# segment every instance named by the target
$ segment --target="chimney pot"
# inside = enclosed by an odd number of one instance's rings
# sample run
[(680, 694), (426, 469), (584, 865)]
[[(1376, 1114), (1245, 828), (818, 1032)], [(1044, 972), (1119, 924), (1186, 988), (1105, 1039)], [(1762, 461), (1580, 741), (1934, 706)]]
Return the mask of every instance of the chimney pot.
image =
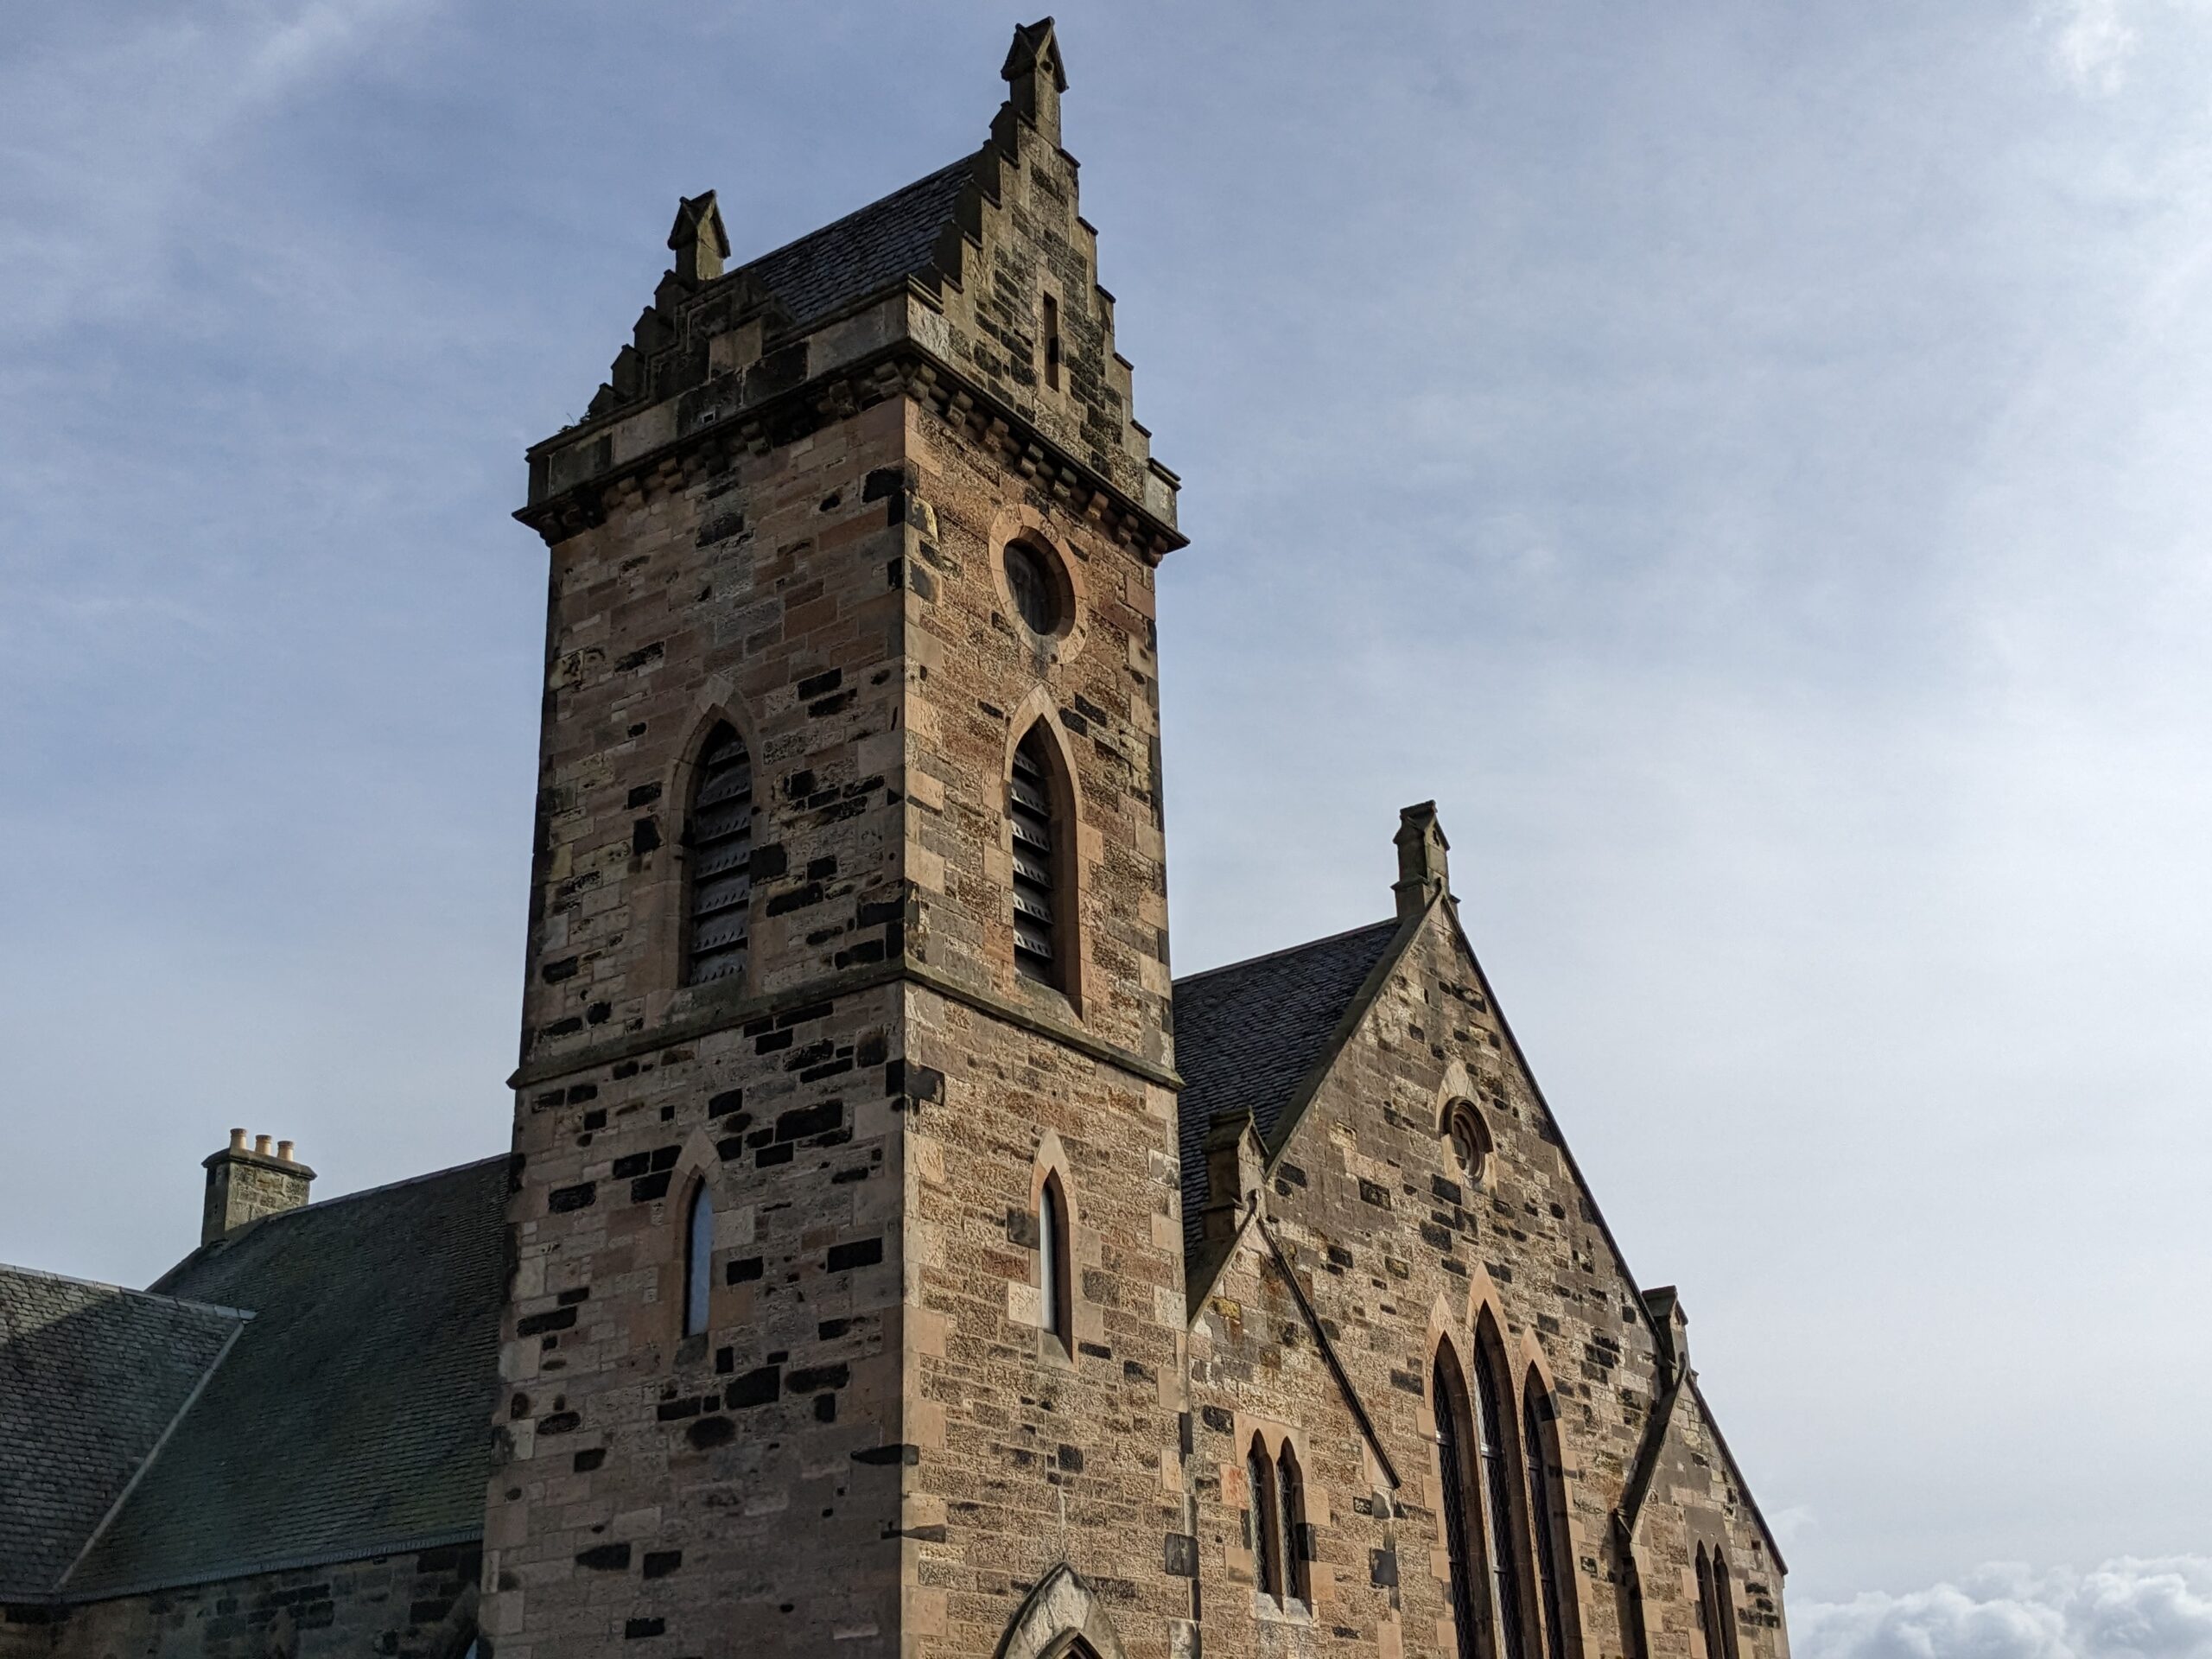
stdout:
[(271, 1135), (261, 1133), (254, 1137), (253, 1151), (258, 1155), (265, 1157), (271, 1154)]
[(247, 1149), (247, 1131), (243, 1128), (232, 1128), (230, 1131), (230, 1150), (242, 1152)]
[(294, 1160), (295, 1142), (290, 1140), (281, 1140), (277, 1142), (276, 1156), (282, 1161), (289, 1162)]

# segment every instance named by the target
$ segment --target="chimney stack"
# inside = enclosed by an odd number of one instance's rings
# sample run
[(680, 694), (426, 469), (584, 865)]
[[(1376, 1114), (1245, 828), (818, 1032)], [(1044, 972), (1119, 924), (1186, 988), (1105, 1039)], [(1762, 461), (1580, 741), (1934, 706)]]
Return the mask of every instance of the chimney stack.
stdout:
[(1430, 801), (1401, 810), (1401, 826), (1394, 839), (1399, 856), (1399, 879), (1393, 886), (1401, 919), (1420, 915), (1437, 895), (1449, 898), (1448, 845), (1437, 817), (1435, 802)]
[(246, 1129), (236, 1127), (231, 1130), (228, 1147), (203, 1160), (207, 1173), (200, 1244), (206, 1245), (230, 1235), (261, 1217), (305, 1205), (315, 1172), (293, 1158), (295, 1143), (288, 1139), (277, 1143), (272, 1154), (270, 1135), (257, 1135), (250, 1150)]

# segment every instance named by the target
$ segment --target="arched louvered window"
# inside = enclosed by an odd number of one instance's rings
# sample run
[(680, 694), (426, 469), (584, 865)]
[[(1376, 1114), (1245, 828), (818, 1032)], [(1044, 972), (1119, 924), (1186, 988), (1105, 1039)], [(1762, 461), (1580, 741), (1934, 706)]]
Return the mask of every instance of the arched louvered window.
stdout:
[(1286, 1439), (1276, 1461), (1276, 1502), (1281, 1522), (1282, 1580), (1286, 1598), (1309, 1601), (1303, 1543), (1304, 1522), (1302, 1481), (1294, 1451)]
[(1255, 1587), (1260, 1593), (1280, 1600), (1282, 1593), (1281, 1529), (1278, 1521), (1273, 1467), (1260, 1438), (1255, 1434), (1248, 1452), (1249, 1522), (1253, 1550)]
[(1016, 966), (1024, 975), (1065, 990), (1070, 906), (1065, 878), (1071, 837), (1058, 810), (1054, 762), (1042, 725), (1033, 727), (1014, 752), (1009, 784), (1009, 816), (1012, 838), (1014, 953)]
[(1046, 1177), (1039, 1197), (1039, 1226), (1040, 1324), (1072, 1354), (1071, 1310), (1069, 1237), (1065, 1198), (1057, 1174)]
[(714, 729), (702, 749), (696, 780), (689, 830), (687, 944), (684, 982), (699, 983), (743, 975), (747, 965), (751, 893), (750, 865), (753, 811), (752, 765), (747, 747), (734, 728), (724, 722)]
[(1533, 1366), (1524, 1385), (1522, 1408), (1525, 1454), (1530, 1497), (1530, 1528), (1544, 1628), (1546, 1659), (1567, 1659), (1580, 1643), (1570, 1643), (1574, 1609), (1573, 1584), (1562, 1569), (1573, 1558), (1568, 1547), (1564, 1479), (1557, 1444), (1557, 1424), (1552, 1397)]
[(714, 1210), (703, 1180), (693, 1189), (686, 1219), (684, 1294), (683, 1334), (689, 1337), (708, 1329), (712, 1274)]
[(1484, 1503), (1491, 1555), (1494, 1599), (1498, 1618), (1501, 1659), (1529, 1659), (1520, 1592), (1519, 1554), (1513, 1491), (1520, 1479), (1518, 1444), (1507, 1415), (1507, 1397), (1502, 1393), (1490, 1345), (1479, 1332), (1474, 1349), (1474, 1388)]
[(1463, 1380), (1449, 1351), (1440, 1349), (1433, 1370), (1432, 1407), (1437, 1431), (1445, 1538), (1458, 1659), (1481, 1659), (1477, 1590), (1480, 1534), (1471, 1508), (1471, 1487), (1475, 1476), (1467, 1396)]

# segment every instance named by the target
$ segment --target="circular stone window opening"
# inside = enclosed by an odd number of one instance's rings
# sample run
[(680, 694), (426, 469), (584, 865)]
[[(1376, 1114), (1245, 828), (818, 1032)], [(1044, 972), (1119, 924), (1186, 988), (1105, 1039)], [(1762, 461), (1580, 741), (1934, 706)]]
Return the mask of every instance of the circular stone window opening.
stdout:
[(1003, 569), (1007, 588), (1014, 609), (1030, 632), (1042, 638), (1058, 632), (1066, 616), (1065, 579), (1052, 555), (1031, 543), (1019, 540), (1007, 543), (1003, 552)]
[(1470, 1185), (1481, 1183), (1492, 1150), (1491, 1136), (1478, 1110), (1470, 1102), (1459, 1101), (1452, 1106), (1446, 1128), (1455, 1160)]

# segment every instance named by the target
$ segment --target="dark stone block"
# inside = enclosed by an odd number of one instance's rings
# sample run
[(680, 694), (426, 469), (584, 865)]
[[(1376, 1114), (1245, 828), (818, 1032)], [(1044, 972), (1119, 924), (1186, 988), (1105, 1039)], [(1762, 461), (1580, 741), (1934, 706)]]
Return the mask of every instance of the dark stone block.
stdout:
[(575, 1559), (579, 1567), (595, 1571), (626, 1571), (631, 1560), (631, 1546), (627, 1541), (594, 1546), (578, 1553)]
[(1194, 1535), (1171, 1533), (1166, 1535), (1163, 1559), (1164, 1571), (1173, 1576), (1195, 1579), (1198, 1574), (1198, 1546)]
[(915, 1466), (919, 1463), (919, 1448), (915, 1445), (906, 1443), (894, 1443), (887, 1445), (855, 1451), (850, 1454), (852, 1461), (865, 1465)]
[(843, 1362), (791, 1370), (785, 1378), (785, 1392), (793, 1395), (810, 1394), (823, 1389), (842, 1389), (849, 1382), (849, 1368)]
[(614, 1160), (610, 1172), (612, 1178), (617, 1179), (632, 1179), (648, 1172), (650, 1162), (650, 1154), (639, 1153), (624, 1156)]
[(570, 957), (546, 963), (541, 969), (541, 976), (546, 983), (558, 983), (575, 976), (579, 968), (579, 957)]
[(836, 1272), (880, 1263), (883, 1256), (882, 1239), (879, 1236), (833, 1246), (828, 1253), (826, 1264), (828, 1271)]
[(519, 1337), (529, 1337), (548, 1332), (573, 1328), (577, 1322), (577, 1312), (574, 1306), (569, 1305), (518, 1319), (517, 1332)]
[(672, 1179), (671, 1172), (662, 1172), (640, 1178), (633, 1182), (631, 1188), (632, 1202), (651, 1202), (664, 1197), (669, 1191)]
[(590, 1206), (595, 1200), (595, 1183), (588, 1181), (574, 1185), (555, 1190), (548, 1196), (548, 1211), (554, 1213), (568, 1212)]
[(597, 1470), (604, 1464), (607, 1455), (606, 1448), (593, 1448), (575, 1452), (572, 1463), (575, 1472), (588, 1472)]
[(763, 1258), (756, 1256), (730, 1262), (726, 1268), (726, 1283), (735, 1284), (756, 1281), (762, 1277), (765, 1270)]
[(775, 1139), (779, 1141), (797, 1140), (826, 1132), (841, 1126), (844, 1121), (844, 1109), (841, 1100), (831, 1100), (810, 1108), (796, 1109), (779, 1114), (775, 1125)]
[(554, 1413), (538, 1420), (536, 1426), (537, 1431), (540, 1435), (551, 1435), (574, 1432), (581, 1424), (580, 1414), (573, 1411), (563, 1411)]
[(780, 1367), (771, 1365), (754, 1370), (734, 1379), (725, 1389), (723, 1396), (725, 1406), (731, 1409), (744, 1409), (769, 1403), (778, 1398), (781, 1391)]
[(642, 1639), (659, 1637), (664, 1633), (664, 1620), (658, 1618), (629, 1618), (626, 1623), (624, 1632), (625, 1639)]
[(666, 1576), (679, 1569), (683, 1561), (683, 1552), (679, 1550), (648, 1551), (643, 1558), (642, 1575), (645, 1580), (651, 1580)]
[(721, 1116), (742, 1109), (745, 1091), (741, 1088), (724, 1091), (711, 1096), (707, 1103), (707, 1114), (710, 1118)]
[(735, 1426), (729, 1418), (721, 1415), (702, 1416), (686, 1429), (686, 1440), (695, 1449), (708, 1450), (733, 1443), (736, 1437)]
[(800, 681), (796, 687), (796, 696), (802, 702), (812, 700), (838, 689), (842, 683), (842, 669), (833, 668), (824, 672)]
[(663, 843), (656, 819), (648, 816), (634, 821), (632, 835), (632, 856), (640, 857), (658, 849)]

